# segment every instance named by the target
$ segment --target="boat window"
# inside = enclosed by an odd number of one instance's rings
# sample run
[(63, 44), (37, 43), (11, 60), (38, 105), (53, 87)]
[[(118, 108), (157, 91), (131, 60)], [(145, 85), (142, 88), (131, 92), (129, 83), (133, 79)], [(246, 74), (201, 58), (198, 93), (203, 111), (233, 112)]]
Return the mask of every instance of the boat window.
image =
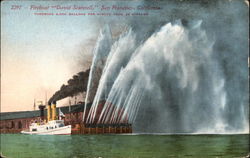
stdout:
[(56, 125), (55, 128), (57, 128)]
[(48, 127), (45, 128), (48, 130)]
[(32, 129), (32, 131), (37, 131), (37, 129)]
[(59, 127), (63, 127), (64, 125), (63, 124), (59, 124)]

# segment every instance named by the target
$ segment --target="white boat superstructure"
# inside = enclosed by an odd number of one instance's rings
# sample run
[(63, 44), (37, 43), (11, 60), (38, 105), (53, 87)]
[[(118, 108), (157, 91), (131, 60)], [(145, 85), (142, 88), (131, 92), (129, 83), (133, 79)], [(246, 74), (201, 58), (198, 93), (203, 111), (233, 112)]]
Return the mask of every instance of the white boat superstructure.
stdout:
[[(21, 131), (21, 133), (26, 134), (46, 135), (70, 135), (71, 133), (71, 125), (69, 125), (65, 126), (64, 121), (63, 119), (62, 121), (62, 117), (64, 117), (64, 115), (61, 111), (59, 107), (58, 111), (59, 109), (59, 117), (60, 119), (58, 120), (56, 108), (56, 103), (55, 100), (51, 106), (51, 102), (48, 103), (47, 108), (47, 121), (43, 119), (39, 123), (35, 122), (36, 123), (31, 123), (28, 130), (26, 131)], [(41, 118), (43, 118), (43, 115), (41, 115)]]
[(32, 123), (30, 126), (28, 131), (22, 131), (20, 132), (24, 134), (39, 135), (70, 135), (71, 133), (71, 125), (64, 126), (64, 120), (52, 120), (47, 123), (43, 124), (44, 123)]

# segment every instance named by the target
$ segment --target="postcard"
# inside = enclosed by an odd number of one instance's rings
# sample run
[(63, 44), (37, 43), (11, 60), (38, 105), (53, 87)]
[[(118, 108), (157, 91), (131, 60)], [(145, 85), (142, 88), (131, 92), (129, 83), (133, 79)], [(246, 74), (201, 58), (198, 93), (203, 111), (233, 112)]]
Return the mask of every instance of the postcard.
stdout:
[(1, 157), (14, 158), (48, 158), (52, 157), (69, 158), (148, 158), (185, 157), (200, 158), (249, 157), (249, 25), (249, 2), (245, 0), (178, 0), (130, 1), (126, 0), (116, 1), (14, 1), (7, 0), (1, 2), (1, 107), (0, 120), (1, 142)]

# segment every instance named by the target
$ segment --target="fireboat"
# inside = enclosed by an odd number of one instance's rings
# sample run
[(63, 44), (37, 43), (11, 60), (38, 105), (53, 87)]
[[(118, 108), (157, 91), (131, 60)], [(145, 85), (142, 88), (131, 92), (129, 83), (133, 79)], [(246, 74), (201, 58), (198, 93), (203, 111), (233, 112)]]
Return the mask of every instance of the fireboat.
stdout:
[(47, 109), (47, 123), (46, 121), (36, 122), (31, 123), (28, 130), (24, 130), (20, 132), (23, 134), (38, 135), (70, 135), (71, 133), (71, 125), (69, 125), (65, 126), (64, 122), (65, 121), (61, 119), (62, 117), (60, 117), (64, 114), (59, 110), (59, 117), (60, 119), (57, 119), (58, 118), (56, 114), (56, 103), (54, 102), (51, 107), (51, 103), (48, 104)]

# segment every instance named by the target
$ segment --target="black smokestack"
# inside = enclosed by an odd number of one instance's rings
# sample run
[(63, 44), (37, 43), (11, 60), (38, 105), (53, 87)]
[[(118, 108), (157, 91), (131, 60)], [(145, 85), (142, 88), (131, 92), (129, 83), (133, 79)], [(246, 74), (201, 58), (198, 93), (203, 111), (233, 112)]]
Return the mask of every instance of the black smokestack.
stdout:
[(89, 73), (89, 69), (85, 71), (82, 71), (73, 76), (72, 78), (68, 80), (67, 85), (63, 84), (60, 89), (61, 90), (56, 91), (55, 93), (49, 100), (50, 103), (70, 96), (71, 97), (72, 97), (77, 94), (81, 92), (85, 92), (87, 89), (87, 85)]
[(39, 107), (40, 111), (40, 116), (43, 121), (44, 119), (44, 112), (45, 106), (44, 105), (40, 105)]

